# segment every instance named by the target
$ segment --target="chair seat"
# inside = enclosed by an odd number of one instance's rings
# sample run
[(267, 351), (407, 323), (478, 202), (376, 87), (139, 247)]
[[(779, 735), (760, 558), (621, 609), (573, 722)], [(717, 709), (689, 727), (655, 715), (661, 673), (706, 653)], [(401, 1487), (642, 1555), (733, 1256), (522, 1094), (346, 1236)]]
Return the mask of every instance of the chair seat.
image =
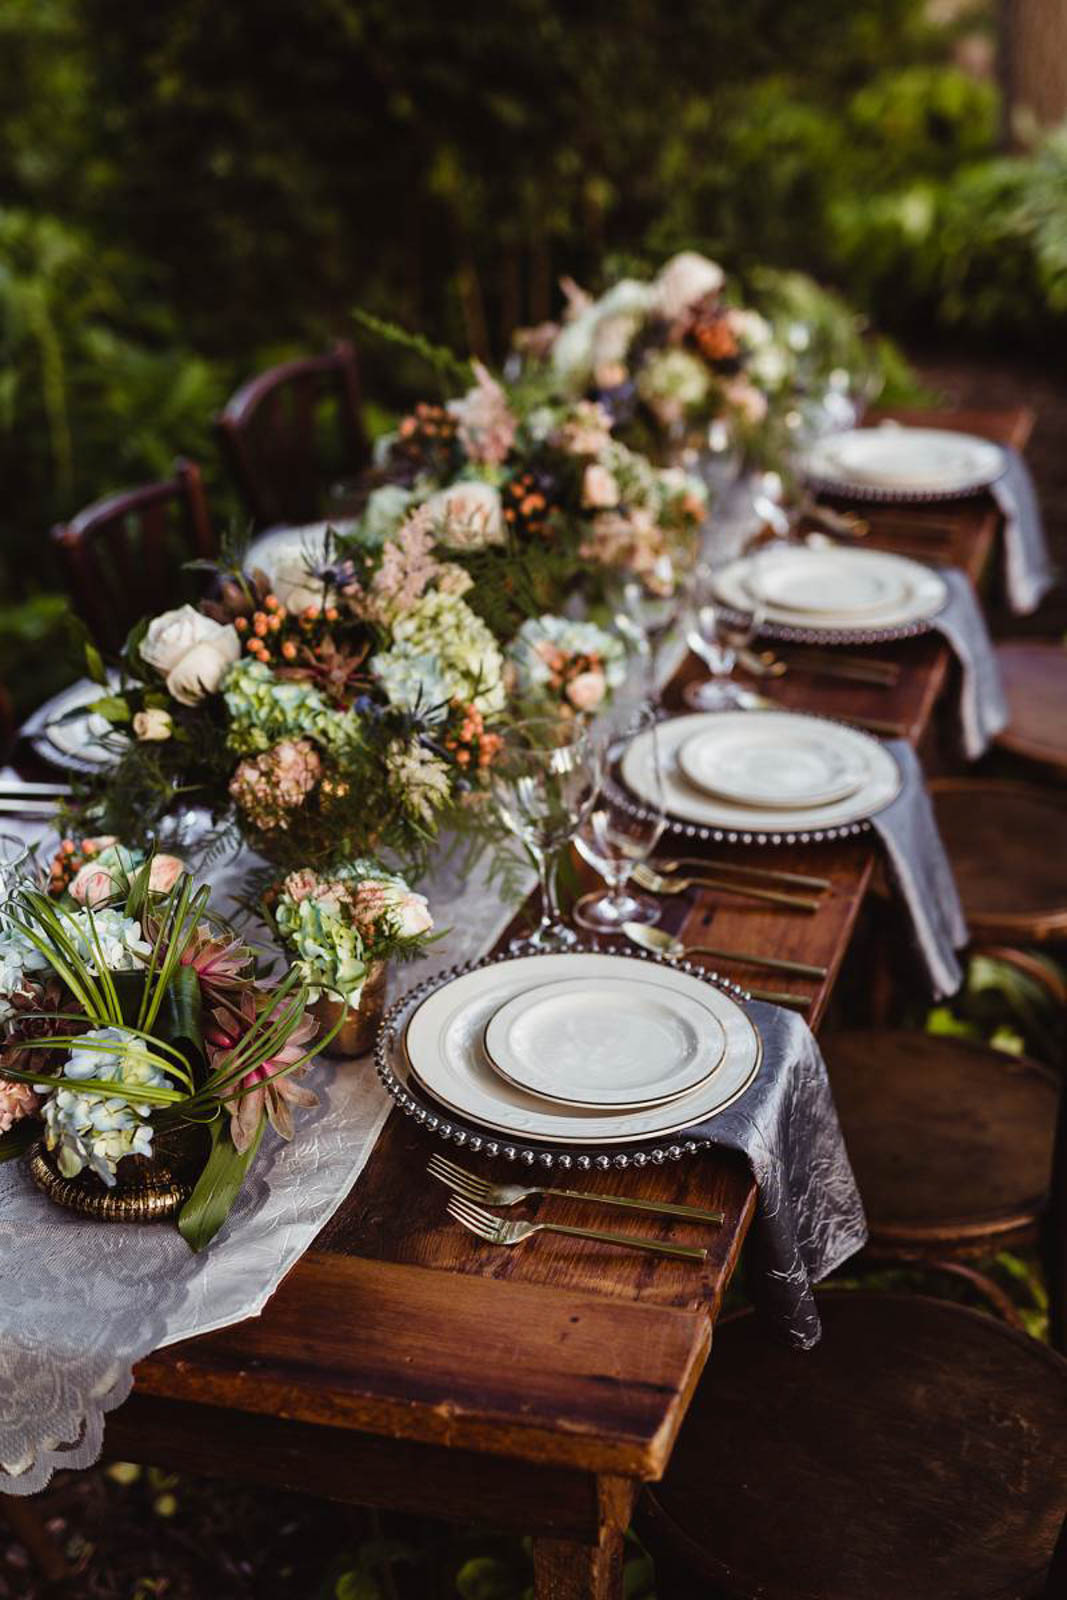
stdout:
[(962, 1040), (914, 1031), (877, 1030), (840, 1033), (827, 1039), (825, 1051), (848, 1150), (867, 1212), (872, 1245), (992, 1248), (1010, 1234), (1033, 1227), (1043, 1206), (1051, 1175), (1058, 1090), (1056, 1077), (1038, 1064)]
[(948, 778), (931, 780), (930, 788), (941, 833), (953, 868), (972, 934), (977, 937), (1038, 942), (1067, 935), (1067, 793), (1008, 781)]
[(995, 741), (1001, 748), (1052, 768), (1067, 777), (1067, 650), (1057, 641), (1009, 641), (998, 647), (997, 654), (1009, 707), (1009, 725)]
[(1018, 1600), (1039, 1593), (1067, 1505), (1067, 1363), (1046, 1347), (980, 1313), (931, 1299), (840, 1291), (819, 1295), (825, 1337), (811, 1352), (790, 1350), (747, 1313), (723, 1324), (664, 1481), (649, 1490), (640, 1528), (656, 1560), (659, 1600), (690, 1599), (710, 1592), (772, 1600)]

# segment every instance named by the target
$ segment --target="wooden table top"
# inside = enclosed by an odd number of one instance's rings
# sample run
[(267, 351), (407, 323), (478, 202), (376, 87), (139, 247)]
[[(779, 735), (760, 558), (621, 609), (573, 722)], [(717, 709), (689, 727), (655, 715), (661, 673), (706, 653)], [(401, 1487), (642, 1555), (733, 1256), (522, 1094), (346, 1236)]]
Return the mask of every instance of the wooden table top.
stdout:
[[(641, 1480), (660, 1476), (710, 1344), (711, 1328), (755, 1210), (755, 1187), (744, 1162), (724, 1153), (626, 1174), (626, 1191), (724, 1209), (727, 1221), (718, 1231), (610, 1212), (610, 1227), (709, 1245), (704, 1268), (551, 1236), (511, 1250), (484, 1247), (446, 1218), (446, 1192), (424, 1173), (433, 1143), (407, 1119), (394, 1111), (351, 1194), (258, 1319), (157, 1352), (138, 1366), (134, 1405), (193, 1408), (205, 1430), (213, 1418), (285, 1418), (314, 1441), (367, 1434), (437, 1448)], [(833, 886), (814, 915), (759, 908), (713, 890), (692, 895), (677, 922), (684, 939), (710, 935), (719, 946), (797, 957), (829, 969), (822, 982), (775, 977), (775, 985), (809, 997), (811, 1025), (820, 1024), (875, 866), (876, 850), (869, 835), (847, 841), (777, 849), (773, 865), (827, 877)], [(899, 686), (885, 690), (793, 673), (768, 688), (782, 704), (893, 721), (918, 743), (950, 671), (949, 652), (934, 634), (873, 651), (902, 665)], [(989, 563), (999, 522), (991, 501), (981, 497), (936, 509), (948, 535), (931, 543), (930, 559), (961, 566), (977, 579)], [(1031, 415), (1017, 411), (913, 414), (901, 419), (961, 428), (1022, 447), (1030, 433)], [(870, 542), (911, 552), (915, 534), (871, 533)], [(589, 1209), (556, 1204), (554, 1219), (589, 1222)], [(930, 507), (897, 510), (899, 521), (931, 519)], [(583, 1178), (582, 1187), (619, 1183), (609, 1176)], [(715, 856), (744, 856), (743, 848), (715, 848)], [(463, 1151), (463, 1165), (490, 1167)], [(730, 975), (758, 983), (750, 968)]]

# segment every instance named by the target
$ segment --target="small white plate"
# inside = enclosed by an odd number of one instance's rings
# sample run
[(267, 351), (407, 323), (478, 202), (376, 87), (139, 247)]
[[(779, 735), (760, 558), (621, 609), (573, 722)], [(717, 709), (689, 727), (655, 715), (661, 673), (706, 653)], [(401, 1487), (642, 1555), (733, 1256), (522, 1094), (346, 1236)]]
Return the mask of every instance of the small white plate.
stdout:
[(585, 977), (548, 984), (513, 998), (493, 1014), (485, 1028), (484, 1045), (490, 1062), (507, 1081), (541, 1098), (589, 1109), (639, 1109), (670, 1101), (704, 1081), (721, 1064), (726, 1042), (722, 1025), (704, 1003), (653, 982)]
[[(940, 573), (919, 562), (884, 551), (841, 547), (829, 550), (804, 546), (781, 546), (739, 558), (720, 570), (714, 578), (715, 593), (727, 607), (751, 613), (753, 586), (759, 584), (764, 593), (769, 584), (784, 596), (791, 592), (809, 603), (821, 584), (827, 592), (827, 607), (821, 611), (795, 609), (796, 599), (780, 604), (768, 598), (763, 604), (763, 623), (803, 628), (814, 635), (828, 632), (894, 629), (930, 621), (944, 607), (949, 592)], [(883, 599), (856, 610), (856, 599), (870, 600), (879, 591)], [(776, 580), (779, 566), (784, 577), (780, 586)], [(832, 574), (836, 593), (829, 593)], [(838, 597), (846, 604), (834, 610)]]
[[(740, 1005), (714, 986), (673, 967), (621, 955), (577, 952), (550, 956), (518, 957), (475, 969), (434, 990), (412, 1013), (403, 1036), (407, 1068), (432, 1098), (461, 1117), (495, 1131), (544, 1143), (581, 1146), (646, 1141), (695, 1125), (718, 1113), (744, 1092), (759, 1068), (762, 1043), (757, 1029)], [(720, 1067), (692, 1089), (661, 1105), (633, 1110), (591, 1110), (548, 1101), (522, 1090), (499, 1075), (488, 1061), (483, 1042), (486, 1025), (496, 1010), (516, 996), (557, 980), (606, 978), (636, 983), (650, 983), (701, 1002), (719, 1021), (727, 1043)]]
[(76, 772), (96, 772), (116, 764), (129, 742), (127, 736), (116, 729), (103, 716), (82, 709), (108, 696), (110, 689), (88, 680), (81, 680), (43, 705), (28, 719), (23, 731), (39, 754), (52, 765)]
[(712, 721), (679, 746), (676, 757), (683, 776), (705, 793), (742, 805), (795, 808), (829, 804), (855, 793), (870, 774), (866, 751), (843, 746), (836, 735), (836, 724), (784, 726), (777, 719), (773, 727), (763, 726), (761, 720), (745, 719), (726, 729)]
[[(901, 790), (901, 773), (896, 761), (883, 744), (857, 729), (822, 718), (779, 710), (745, 710), (682, 716), (660, 724), (657, 731), (664, 801), (670, 817), (714, 830), (742, 834), (792, 834), (803, 831), (837, 829), (866, 820), (888, 805)], [(723, 739), (744, 724), (767, 737), (792, 743), (799, 737), (832, 738), (845, 757), (867, 766), (867, 775), (856, 790), (838, 800), (818, 805), (803, 806), (742, 804), (709, 794), (695, 785), (682, 772), (677, 759), (681, 747), (695, 735), (706, 730)], [(641, 733), (630, 743), (620, 767), (621, 780), (638, 800), (651, 805), (656, 788), (653, 754), (648, 737)]]
[(855, 484), (886, 492), (898, 490), (909, 495), (947, 495), (970, 493), (988, 485), (1003, 473), (1006, 459), (1000, 447), (982, 438), (950, 430), (884, 424), (876, 427), (855, 429), (819, 440), (809, 451), (802, 465), (807, 475), (827, 484), (834, 483), (845, 489)]
[(906, 569), (867, 559), (870, 553), (842, 548), (816, 549), (800, 546), (758, 555), (747, 583), (755, 598), (783, 612), (851, 617), (898, 608), (907, 602), (913, 586)]

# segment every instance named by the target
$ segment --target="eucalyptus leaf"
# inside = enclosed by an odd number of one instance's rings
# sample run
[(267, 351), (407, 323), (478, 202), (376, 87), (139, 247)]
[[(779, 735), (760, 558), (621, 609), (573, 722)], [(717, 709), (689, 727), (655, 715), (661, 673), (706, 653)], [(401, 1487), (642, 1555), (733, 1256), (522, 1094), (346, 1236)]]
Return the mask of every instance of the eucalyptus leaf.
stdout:
[(225, 1223), (262, 1141), (267, 1120), (264, 1116), (248, 1149), (242, 1153), (237, 1151), (230, 1134), (229, 1119), (224, 1114), (210, 1126), (211, 1151), (190, 1197), (178, 1216), (178, 1229), (192, 1250), (197, 1253), (207, 1246)]
[(120, 696), (111, 695), (103, 697), (91, 703), (89, 710), (102, 716), (112, 723), (123, 723), (131, 721), (131, 711), (128, 702)]

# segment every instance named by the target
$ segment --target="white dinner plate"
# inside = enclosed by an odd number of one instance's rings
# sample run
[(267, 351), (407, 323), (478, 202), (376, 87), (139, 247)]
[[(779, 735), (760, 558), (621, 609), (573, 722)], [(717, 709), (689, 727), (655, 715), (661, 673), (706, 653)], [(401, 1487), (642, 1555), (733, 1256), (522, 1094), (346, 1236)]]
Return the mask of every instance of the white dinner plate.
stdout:
[(247, 572), (255, 569), (263, 572), (273, 586), (281, 592), (289, 609), (321, 604), (323, 597), (323, 585), (313, 574), (327, 563), (329, 552), (329, 530), (344, 533), (357, 526), (353, 519), (338, 519), (298, 526), (283, 526), (270, 529), (255, 539), (245, 552), (243, 564)]
[[(751, 614), (754, 584), (765, 594), (770, 587), (783, 598), (763, 601), (763, 621), (819, 632), (894, 629), (928, 621), (945, 606), (948, 590), (940, 573), (917, 561), (880, 550), (839, 547), (830, 549), (783, 545), (741, 557), (718, 571), (714, 581), (716, 595), (726, 606)], [(822, 587), (828, 604), (821, 610), (806, 609)]]
[[(859, 730), (821, 718), (780, 710), (744, 710), (682, 716), (660, 724), (657, 731), (665, 806), (671, 817), (710, 828), (743, 833), (793, 833), (797, 831), (835, 829), (868, 819), (892, 801), (900, 790), (902, 774), (888, 748)], [(846, 761), (866, 764), (867, 774), (857, 789), (842, 798), (818, 805), (747, 805), (707, 793), (692, 783), (681, 769), (677, 758), (683, 745), (697, 734), (708, 732), (724, 740), (746, 721), (763, 737), (791, 744), (799, 738), (832, 739)], [(628, 747), (619, 771), (625, 786), (642, 802), (655, 805), (655, 768), (649, 735), (639, 734)]]
[(677, 763), (686, 780), (705, 793), (741, 805), (796, 808), (826, 805), (855, 793), (871, 772), (866, 749), (843, 745), (837, 735), (838, 725), (805, 719), (764, 725), (762, 720), (742, 717), (726, 727), (715, 717), (677, 747)]
[(911, 575), (904, 566), (869, 559), (870, 552), (839, 547), (820, 549), (798, 546), (771, 550), (756, 556), (746, 582), (755, 599), (782, 612), (861, 618), (867, 613), (898, 609), (907, 602), (913, 588)]
[[(761, 1056), (760, 1034), (741, 1006), (713, 985), (670, 966), (614, 954), (566, 953), (548, 956), (518, 957), (475, 969), (434, 990), (413, 1012), (405, 1032), (406, 1063), (419, 1084), (439, 1103), (465, 1119), (495, 1131), (552, 1144), (595, 1145), (651, 1140), (696, 1124), (720, 1112), (743, 1092), (757, 1072)], [(720, 1025), (726, 1042), (722, 1062), (709, 1077), (673, 1100), (648, 1108), (611, 1110), (567, 1106), (536, 1097), (501, 1077), (491, 1066), (484, 1049), (484, 1031), (491, 1016), (511, 999), (559, 979), (606, 979), (653, 984), (670, 993), (685, 996), (707, 1007)]]
[(113, 727), (102, 715), (83, 709), (108, 695), (109, 688), (88, 680), (82, 680), (57, 695), (37, 710), (27, 722), (23, 731), (39, 754), (52, 765), (79, 772), (96, 772), (115, 764), (129, 743), (127, 736)]
[(508, 1081), (543, 1099), (589, 1109), (640, 1109), (670, 1101), (706, 1080), (722, 1062), (726, 1043), (722, 1025), (705, 1002), (659, 984), (654, 981), (584, 977), (547, 984), (514, 997), (494, 1013), (485, 1027), (484, 1046), (491, 1065)]
[(982, 438), (950, 430), (884, 424), (828, 436), (811, 447), (802, 463), (805, 474), (825, 484), (847, 489), (857, 485), (891, 493), (896, 489), (911, 496), (969, 494), (993, 482), (1005, 469), (1005, 456), (1000, 447)]

